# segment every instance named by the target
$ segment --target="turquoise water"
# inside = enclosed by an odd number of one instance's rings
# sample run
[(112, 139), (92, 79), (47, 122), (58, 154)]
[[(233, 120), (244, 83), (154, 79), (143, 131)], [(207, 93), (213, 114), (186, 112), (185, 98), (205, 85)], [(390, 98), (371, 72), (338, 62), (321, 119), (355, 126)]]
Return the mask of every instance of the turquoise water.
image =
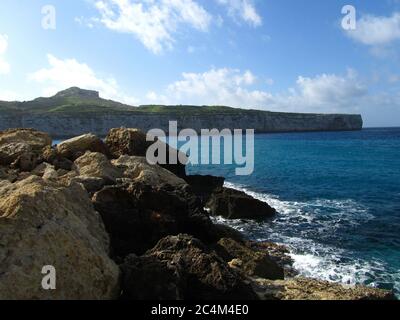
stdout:
[(250, 176), (236, 176), (233, 165), (221, 166), (189, 166), (189, 173), (221, 175), (226, 177), (228, 186), (243, 190), (275, 207), (279, 212), (275, 219), (258, 223), (249, 221), (223, 221), (248, 234), (251, 238), (261, 240), (271, 240), (288, 245), (291, 249), (296, 268), (301, 274), (331, 281), (350, 284), (359, 283), (394, 290), (400, 295), (400, 128), (367, 129), (357, 132), (292, 133), (282, 134), (264, 134), (255, 136), (255, 172)]

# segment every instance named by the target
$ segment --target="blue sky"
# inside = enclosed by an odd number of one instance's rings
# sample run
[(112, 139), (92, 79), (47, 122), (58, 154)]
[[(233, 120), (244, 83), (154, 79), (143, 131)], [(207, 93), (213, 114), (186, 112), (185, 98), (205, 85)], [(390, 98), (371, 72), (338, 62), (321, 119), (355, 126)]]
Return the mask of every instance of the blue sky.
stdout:
[[(49, 96), (60, 90), (76, 85), (84, 88), (98, 90), (104, 97), (136, 105), (157, 103), (168, 104), (219, 104), (277, 111), (344, 113), (362, 113), (366, 126), (400, 126), (400, 1), (396, 0), (211, 0), (71, 0), (1, 0), (0, 5), (0, 100), (27, 100), (39, 96)], [(356, 29), (351, 31), (342, 29), (343, 5), (352, 5), (356, 10)]]

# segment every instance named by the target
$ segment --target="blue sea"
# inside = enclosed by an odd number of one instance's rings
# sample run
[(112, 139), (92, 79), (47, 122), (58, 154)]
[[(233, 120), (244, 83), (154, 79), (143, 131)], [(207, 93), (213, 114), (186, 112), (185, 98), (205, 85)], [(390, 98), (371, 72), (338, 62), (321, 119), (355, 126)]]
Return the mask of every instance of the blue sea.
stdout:
[(301, 275), (348, 284), (361, 284), (393, 290), (400, 296), (400, 128), (381, 128), (350, 132), (337, 132), (262, 134), (255, 136), (255, 170), (251, 176), (236, 176), (233, 165), (215, 166), (211, 165), (189, 166), (189, 173), (218, 175), (226, 178), (226, 186), (242, 190), (276, 208), (278, 213), (274, 219), (260, 222), (238, 220), (234, 221), (218, 220), (226, 223), (245, 233), (248, 237), (258, 240), (268, 240), (284, 244), (290, 248), (295, 267)]

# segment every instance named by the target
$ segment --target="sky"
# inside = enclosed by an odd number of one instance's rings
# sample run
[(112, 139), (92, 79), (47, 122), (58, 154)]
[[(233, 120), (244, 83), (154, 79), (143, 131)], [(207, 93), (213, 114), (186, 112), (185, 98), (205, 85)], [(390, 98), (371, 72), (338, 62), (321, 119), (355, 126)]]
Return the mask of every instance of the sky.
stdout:
[(29, 100), (39, 96), (50, 96), (61, 90), (74, 86), (99, 91), (101, 96), (133, 105), (156, 104), (225, 105), (242, 108), (292, 112), (361, 113), (366, 127), (400, 126), (400, 0), (142, 0), (0, 0), (0, 100)]

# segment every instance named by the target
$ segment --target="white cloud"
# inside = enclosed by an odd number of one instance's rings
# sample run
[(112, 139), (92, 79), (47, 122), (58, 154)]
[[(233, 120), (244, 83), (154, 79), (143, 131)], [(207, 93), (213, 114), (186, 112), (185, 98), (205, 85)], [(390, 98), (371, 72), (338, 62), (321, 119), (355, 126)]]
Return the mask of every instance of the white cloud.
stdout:
[(396, 12), (389, 17), (381, 16), (366, 15), (357, 21), (356, 29), (346, 31), (349, 37), (356, 41), (369, 46), (379, 46), (391, 44), (393, 42), (400, 39), (400, 13)]
[(228, 11), (228, 14), (237, 19), (240, 19), (253, 26), (257, 27), (262, 25), (262, 19), (251, 0), (217, 0), (218, 3), (227, 7)]
[(356, 111), (360, 106), (360, 102), (368, 93), (367, 87), (359, 78), (353, 70), (349, 69), (346, 75), (340, 76), (333, 74), (324, 74), (313, 77), (299, 76), (294, 86), (280, 93), (270, 93), (265, 88), (274, 83), (272, 79), (260, 81), (261, 89), (254, 88), (259, 82), (254, 74), (250, 70), (242, 72), (236, 69), (222, 68), (220, 69), (212, 69), (203, 73), (182, 73), (182, 79), (170, 84), (162, 95), (152, 92), (146, 97), (151, 103), (168, 104), (225, 105), (244, 108), (258, 108), (275, 111), (318, 112), (348, 112)]
[(210, 14), (200, 5), (192, 0), (149, 0), (145, 1), (129, 0), (101, 0), (96, 2), (96, 7), (102, 17), (98, 20), (108, 28), (115, 31), (132, 34), (142, 42), (145, 47), (155, 53), (160, 53), (166, 49), (171, 49), (175, 40), (173, 35), (177, 32), (178, 25), (182, 24), (190, 26), (200, 31), (207, 31), (212, 19)]
[(249, 71), (242, 72), (236, 69), (223, 68), (221, 69), (212, 69), (203, 73), (182, 73), (183, 79), (170, 84), (167, 89), (167, 95), (168, 99), (171, 103), (194, 104), (226, 105), (247, 107), (260, 105), (264, 100), (268, 99), (270, 94), (256, 90), (250, 90), (247, 88), (255, 83), (256, 77)]
[(98, 90), (103, 98), (117, 100), (126, 103), (134, 104), (138, 101), (135, 98), (121, 94), (119, 86), (114, 78), (107, 78), (107, 79), (99, 77), (87, 64), (81, 63), (74, 59), (59, 59), (49, 53), (47, 56), (48, 59), (49, 67), (41, 69), (29, 75), (28, 79), (44, 85), (43, 93), (45, 96), (49, 96), (53, 95), (59, 91), (70, 87), (77, 86), (84, 89)]
[(3, 74), (8, 74), (10, 71), (10, 67), (9, 63), (5, 60), (4, 54), (6, 53), (8, 46), (8, 37), (9, 36), (0, 34), (0, 75)]

